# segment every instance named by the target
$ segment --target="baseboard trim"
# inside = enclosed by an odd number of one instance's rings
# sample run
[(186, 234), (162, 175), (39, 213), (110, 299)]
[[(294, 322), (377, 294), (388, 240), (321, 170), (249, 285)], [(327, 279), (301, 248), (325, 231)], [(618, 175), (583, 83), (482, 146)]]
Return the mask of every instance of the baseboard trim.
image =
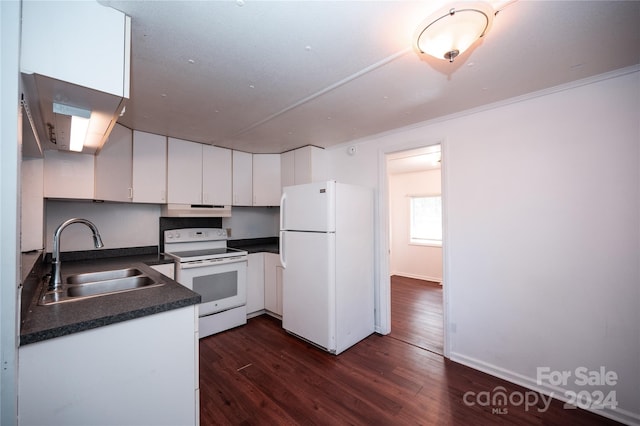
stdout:
[[(472, 368), (540, 393), (563, 402), (568, 402), (568, 398), (565, 395), (566, 389), (545, 384), (539, 385), (536, 379), (481, 361), (477, 359), (453, 352), (449, 355), (451, 360)], [(599, 409), (595, 409), (587, 408), (586, 410), (610, 419), (629, 425), (640, 426), (640, 415), (627, 410), (618, 408), (614, 409), (609, 408)]]
[(265, 313), (266, 312), (265, 309), (263, 309), (253, 312), (247, 314), (247, 319), (250, 319), (261, 315)]

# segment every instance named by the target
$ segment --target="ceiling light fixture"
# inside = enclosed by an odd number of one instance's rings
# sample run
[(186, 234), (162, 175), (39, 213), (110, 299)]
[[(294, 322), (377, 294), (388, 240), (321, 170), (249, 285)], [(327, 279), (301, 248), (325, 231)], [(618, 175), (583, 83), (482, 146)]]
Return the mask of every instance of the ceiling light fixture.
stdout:
[(490, 4), (483, 2), (472, 3), (464, 2), (449, 7), (429, 17), (422, 22), (415, 33), (416, 44), (420, 53), (426, 53), (439, 59), (446, 59), (451, 62), (470, 47), (488, 32), (491, 26), (495, 12)]
[(53, 102), (53, 112), (56, 114), (60, 114), (71, 117), (71, 124), (69, 134), (69, 151), (81, 152), (83, 149), (90, 121), (91, 111)]

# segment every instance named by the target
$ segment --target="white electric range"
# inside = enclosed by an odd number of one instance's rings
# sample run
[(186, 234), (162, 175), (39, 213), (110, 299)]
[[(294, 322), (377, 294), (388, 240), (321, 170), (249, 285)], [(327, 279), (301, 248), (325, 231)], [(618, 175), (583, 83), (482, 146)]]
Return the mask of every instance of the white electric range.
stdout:
[(248, 254), (246, 251), (227, 247), (227, 233), (225, 229), (215, 228), (187, 228), (164, 231), (164, 253), (175, 260), (176, 281), (201, 295), (202, 299), (199, 309), (199, 336), (205, 337), (246, 323), (247, 263)]

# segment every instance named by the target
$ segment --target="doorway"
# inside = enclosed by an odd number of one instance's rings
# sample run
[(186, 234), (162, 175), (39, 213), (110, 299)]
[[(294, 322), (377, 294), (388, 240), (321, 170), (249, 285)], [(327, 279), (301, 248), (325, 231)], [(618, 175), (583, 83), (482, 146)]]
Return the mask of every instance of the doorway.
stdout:
[(389, 252), (389, 282), (391, 337), (433, 352), (444, 355), (444, 339), (442, 231), (442, 201), (441, 144), (386, 154)]

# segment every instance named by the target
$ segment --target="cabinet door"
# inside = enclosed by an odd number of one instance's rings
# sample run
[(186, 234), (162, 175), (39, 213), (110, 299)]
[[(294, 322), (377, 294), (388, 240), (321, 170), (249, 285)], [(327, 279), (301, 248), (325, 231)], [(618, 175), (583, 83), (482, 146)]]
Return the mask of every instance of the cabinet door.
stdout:
[(44, 167), (42, 158), (33, 158), (23, 157), (20, 170), (21, 174), (21, 195), (20, 199), (21, 205), (21, 247), (20, 251), (25, 252), (33, 250), (41, 250), (44, 246), (44, 212), (43, 189), (43, 179)]
[(296, 185), (327, 180), (327, 155), (325, 150), (314, 146), (305, 146), (294, 151), (295, 162), (294, 173), (294, 179)]
[(166, 196), (167, 190), (167, 144), (165, 136), (142, 132), (133, 130), (133, 176), (132, 180), (133, 196), (133, 201), (137, 203), (153, 203), (162, 204), (167, 202)]
[(167, 169), (168, 173), (167, 178), (167, 202), (173, 204), (202, 204), (202, 145), (198, 143), (172, 138), (168, 138), (168, 165)]
[(129, 97), (130, 39), (130, 19), (120, 11), (102, 5), (97, 2), (82, 1), (48, 2), (24, 1), (22, 7), (21, 71), (29, 74), (35, 73), (118, 96)]
[(281, 171), (279, 154), (253, 154), (253, 206), (278, 206), (280, 201), (281, 187), (280, 175)]
[(264, 253), (265, 258), (264, 263), (264, 299), (265, 309), (271, 313), (281, 316), (282, 314), (282, 268), (278, 255), (271, 253)]
[[(126, 425), (137, 424), (160, 425), (197, 425), (198, 344), (194, 337), (194, 318), (198, 306), (189, 306), (139, 318), (22, 346), (18, 353), (21, 370), (18, 379), (21, 399), (18, 417), (20, 425), (46, 425), (97, 424)], [(60, 360), (66, 368), (52, 368), (47, 359)]]
[(95, 158), (95, 198), (100, 200), (124, 202), (129, 202), (132, 198), (132, 131), (126, 127), (116, 124), (103, 147)]
[(253, 206), (252, 187), (253, 180), (252, 175), (252, 154), (238, 151), (233, 151), (232, 157), (233, 169), (233, 205), (238, 206)]
[(265, 308), (264, 277), (264, 253), (253, 253), (248, 255), (247, 278), (247, 301), (246, 306), (248, 315), (262, 310)]
[(203, 182), (203, 204), (220, 205), (225, 205), (227, 206), (232, 204), (232, 155), (231, 150), (207, 145), (203, 145), (203, 174), (202, 178)]
[(295, 185), (295, 151), (292, 150), (281, 154), (281, 187), (283, 188), (287, 186)]
[(60, 151), (46, 150), (44, 153), (44, 198), (94, 199), (94, 163), (95, 159), (94, 155)]
[(296, 185), (300, 184), (311, 183), (311, 174), (312, 170), (311, 159), (311, 146), (307, 146), (295, 150), (294, 153), (295, 162), (294, 173), (294, 181)]

